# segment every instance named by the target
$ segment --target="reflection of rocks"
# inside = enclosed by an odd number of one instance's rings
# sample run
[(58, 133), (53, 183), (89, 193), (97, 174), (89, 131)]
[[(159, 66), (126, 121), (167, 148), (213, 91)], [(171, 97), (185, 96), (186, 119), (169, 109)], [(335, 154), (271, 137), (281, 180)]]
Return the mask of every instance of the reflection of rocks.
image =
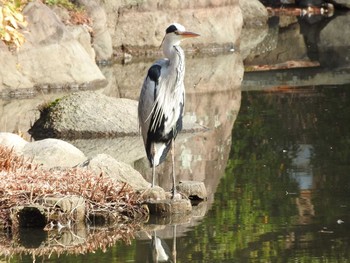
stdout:
[[(243, 74), (243, 66), (241, 56), (237, 53), (230, 54), (213, 56), (197, 56), (191, 57), (187, 55), (186, 60), (186, 67), (185, 82), (186, 94), (192, 94), (206, 92), (215, 92), (228, 90), (236, 88), (241, 83)], [(104, 94), (111, 96), (112, 95), (118, 94), (122, 97), (138, 100), (142, 83), (150, 65), (153, 63), (154, 59), (148, 61), (144, 61), (137, 63), (132, 63), (124, 65), (120, 64), (113, 65), (114, 72), (114, 76), (120, 76), (117, 82), (117, 86), (113, 89), (105, 90)], [(186, 100), (186, 111), (189, 104)]]
[[(253, 53), (245, 60), (245, 63), (250, 64), (264, 65), (267, 64), (275, 64), (291, 60), (304, 60), (307, 55), (307, 48), (304, 41), (303, 35), (300, 34), (300, 28), (299, 24), (295, 23), (290, 25), (282, 30), (279, 29), (278, 24), (276, 26), (269, 29), (269, 34), (266, 38), (256, 49), (259, 56)], [(289, 44), (292, 39), (293, 41), (293, 45)]]
[(254, 0), (255, 1), (240, 0), (239, 3), (242, 10), (243, 20), (243, 28), (241, 33), (240, 42), (240, 51), (243, 58), (246, 58), (250, 53), (259, 43), (263, 41), (267, 34), (267, 30), (268, 30), (266, 22), (267, 20), (267, 11), (265, 7), (258, 1)]
[(58, 97), (66, 96), (66, 93), (58, 93), (54, 94), (42, 94), (38, 96), (32, 98), (10, 99), (0, 99), (0, 124), (1, 132), (13, 132), (23, 134), (28, 141), (30, 137), (27, 132), (31, 125), (39, 116), (38, 106), (48, 102), (54, 100)]
[(272, 88), (281, 86), (300, 87), (310, 86), (329, 85), (341, 85), (349, 83), (350, 75), (350, 69), (346, 68), (330, 70), (319, 67), (299, 68), (285, 70), (263, 71), (258, 71), (246, 72), (244, 80), (242, 83), (242, 90), (258, 90)]
[(99, 249), (104, 251), (109, 247), (113, 245), (118, 241), (122, 240), (128, 242), (133, 236), (133, 232), (137, 225), (138, 224), (132, 223), (128, 224), (117, 224), (107, 227), (92, 227), (87, 228), (83, 225), (75, 226), (71, 228), (66, 228), (59, 230), (55, 229), (50, 231), (46, 231), (35, 229), (20, 229), (13, 232), (10, 235), (0, 234), (0, 255), (5, 256), (12, 256), (16, 254), (22, 256), (27, 255), (33, 257), (34, 262), (36, 257), (45, 257), (57, 254), (77, 254), (75, 255), (83, 254), (99, 250)]
[(350, 15), (338, 16), (331, 20), (322, 30), (320, 34), (320, 40), (318, 45), (319, 51), (319, 58), (321, 65), (332, 67), (338, 67), (342, 66), (349, 67), (350, 63), (350, 45), (349, 40), (350, 30), (348, 26), (343, 25), (350, 25)]

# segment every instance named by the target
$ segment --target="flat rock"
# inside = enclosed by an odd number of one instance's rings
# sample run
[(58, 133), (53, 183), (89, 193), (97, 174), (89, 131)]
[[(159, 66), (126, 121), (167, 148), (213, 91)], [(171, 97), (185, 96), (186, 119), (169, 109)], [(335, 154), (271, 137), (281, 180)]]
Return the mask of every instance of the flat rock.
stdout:
[(138, 102), (130, 99), (119, 99), (106, 96), (97, 92), (88, 91), (84, 92), (74, 93), (57, 100), (48, 105), (41, 111), (40, 117), (28, 132), (36, 139), (51, 137), (60, 138), (88, 138), (113, 137), (139, 134), (139, 129), (137, 115), (137, 108)]
[(24, 157), (28, 158), (37, 164), (41, 165), (45, 168), (49, 169), (55, 167), (72, 167), (86, 160), (86, 156), (76, 147), (64, 141), (57, 139), (53, 139), (49, 138), (51, 139), (46, 139), (29, 143), (25, 145), (23, 149), (23, 153)]

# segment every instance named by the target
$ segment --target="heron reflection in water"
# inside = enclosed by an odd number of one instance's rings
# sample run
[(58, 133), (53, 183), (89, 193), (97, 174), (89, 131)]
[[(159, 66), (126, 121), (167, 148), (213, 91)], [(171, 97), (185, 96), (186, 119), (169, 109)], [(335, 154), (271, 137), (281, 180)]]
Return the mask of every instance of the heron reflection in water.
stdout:
[(149, 260), (148, 262), (156, 263), (161, 262), (169, 262), (176, 263), (176, 225), (174, 225), (173, 228), (173, 244), (172, 249), (171, 251), (167, 243), (162, 239), (157, 236), (156, 231), (153, 231), (153, 234), (151, 238), (151, 247), (149, 255)]

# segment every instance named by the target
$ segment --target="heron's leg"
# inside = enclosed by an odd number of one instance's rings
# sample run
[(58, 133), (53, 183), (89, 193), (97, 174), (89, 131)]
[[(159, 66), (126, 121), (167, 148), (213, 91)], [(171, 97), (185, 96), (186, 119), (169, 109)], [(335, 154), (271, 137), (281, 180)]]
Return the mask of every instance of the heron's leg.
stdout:
[(175, 183), (176, 185), (175, 176), (175, 142), (173, 138), (172, 143), (172, 152), (171, 150), (172, 158), (172, 179), (173, 183), (172, 190), (172, 198), (173, 200), (176, 194), (176, 187)]
[(152, 189), (154, 187), (155, 183), (155, 166), (156, 165), (152, 164)]
[(154, 159), (156, 148), (154, 142), (151, 147), (153, 148), (152, 153), (152, 188), (154, 187), (155, 183), (155, 168)]
[(177, 254), (176, 247), (176, 225), (174, 225), (173, 228), (173, 246), (172, 250), (173, 262), (176, 263)]

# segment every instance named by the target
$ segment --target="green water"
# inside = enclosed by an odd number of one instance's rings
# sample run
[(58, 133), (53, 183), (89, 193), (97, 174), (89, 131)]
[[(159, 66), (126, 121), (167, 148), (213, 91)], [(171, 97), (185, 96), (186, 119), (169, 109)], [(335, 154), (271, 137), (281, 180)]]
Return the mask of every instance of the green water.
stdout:
[[(176, 262), (350, 262), (350, 85), (336, 87), (308, 87), (280, 92), (243, 92), (241, 108), (232, 132), (232, 147), (225, 172), (214, 196), (214, 201), (206, 215), (201, 221), (180, 234), (176, 239)], [(59, 257), (52, 255), (50, 259), (38, 257), (36, 262), (152, 262), (149, 258), (151, 247), (149, 239), (134, 239), (130, 246), (119, 241), (105, 252), (99, 251), (84, 255), (63, 255)], [(15, 257), (10, 262), (32, 262), (31, 256)], [(164, 240), (170, 249), (173, 250), (173, 239), (169, 235)], [(168, 226), (170, 233), (173, 226)]]

